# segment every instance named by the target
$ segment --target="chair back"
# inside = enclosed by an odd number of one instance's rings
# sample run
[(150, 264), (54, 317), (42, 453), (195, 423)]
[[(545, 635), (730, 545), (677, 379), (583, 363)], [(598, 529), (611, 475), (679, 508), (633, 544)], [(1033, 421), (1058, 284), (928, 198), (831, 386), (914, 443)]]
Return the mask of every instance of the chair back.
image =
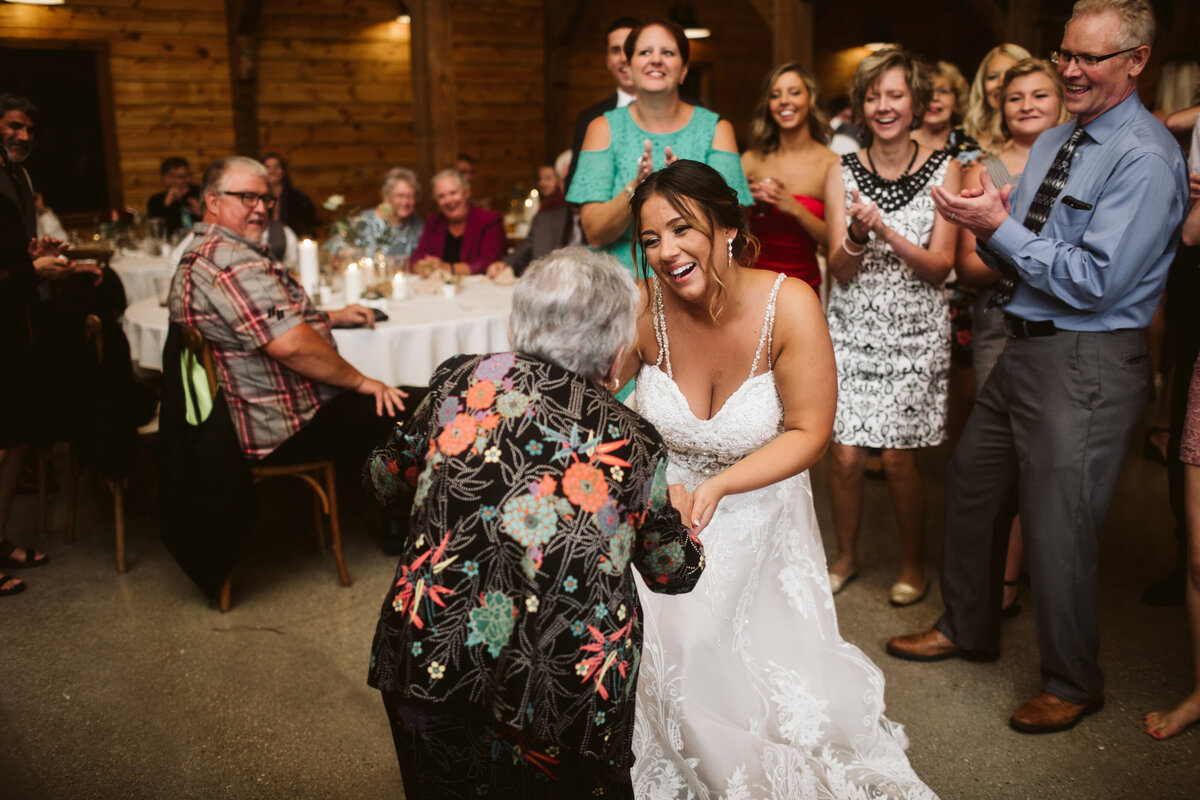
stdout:
[(215, 396), (218, 388), (216, 371), (213, 359), (211, 344), (205, 340), (200, 331), (194, 327), (182, 326), (182, 346), (188, 352), (203, 366), (209, 386), (210, 396)]
[(88, 314), (84, 322), (84, 340), (86, 345), (94, 349), (97, 364), (102, 366), (104, 354), (103, 325), (101, 319), (96, 314)]

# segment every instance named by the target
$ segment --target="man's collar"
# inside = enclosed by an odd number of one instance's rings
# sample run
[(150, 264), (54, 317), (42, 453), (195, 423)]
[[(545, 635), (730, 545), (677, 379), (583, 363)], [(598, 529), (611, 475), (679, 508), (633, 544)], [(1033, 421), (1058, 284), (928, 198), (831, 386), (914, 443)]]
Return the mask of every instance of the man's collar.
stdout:
[(622, 89), (618, 88), (616, 92), (617, 100), (617, 108), (621, 108), (633, 103), (636, 99), (635, 95), (624, 92)]
[(253, 242), (244, 238), (226, 227), (214, 223), (201, 222), (194, 224), (194, 230), (198, 237), (214, 233), (228, 239), (232, 239), (250, 248), (261, 255), (270, 258), (269, 250), (266, 244), (262, 242)]
[(1115, 106), (1104, 112), (1083, 127), (1089, 138), (1099, 144), (1103, 142), (1133, 117), (1141, 105), (1136, 88), (1131, 94)]

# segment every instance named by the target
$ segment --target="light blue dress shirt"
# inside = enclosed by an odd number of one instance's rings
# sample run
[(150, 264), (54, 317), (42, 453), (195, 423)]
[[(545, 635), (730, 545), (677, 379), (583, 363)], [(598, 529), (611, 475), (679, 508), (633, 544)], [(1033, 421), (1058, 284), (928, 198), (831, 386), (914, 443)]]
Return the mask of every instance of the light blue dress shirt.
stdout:
[(1030, 321), (1052, 320), (1060, 330), (1103, 331), (1148, 327), (1164, 289), (1168, 268), (1179, 245), (1181, 225), (1188, 203), (1187, 169), (1180, 149), (1163, 124), (1144, 109), (1136, 92), (1088, 124), (1074, 154), (1068, 181), (1055, 202), (1039, 236), (1021, 224), (1056, 154), (1077, 125), (1072, 121), (1042, 133), (1032, 147), (1019, 187), (1011, 196), (1011, 214), (977, 252), (994, 269), (997, 256), (1014, 265), (1022, 278), (1005, 312)]

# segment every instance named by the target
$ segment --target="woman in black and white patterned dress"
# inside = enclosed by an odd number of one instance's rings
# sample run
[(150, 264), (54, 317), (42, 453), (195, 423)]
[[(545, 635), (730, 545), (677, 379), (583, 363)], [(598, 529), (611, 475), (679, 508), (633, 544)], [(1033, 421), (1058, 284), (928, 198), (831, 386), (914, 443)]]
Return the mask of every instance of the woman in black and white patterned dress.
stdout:
[[(911, 130), (921, 122), (930, 95), (929, 81), (906, 51), (892, 47), (873, 54), (860, 62), (851, 91), (856, 113), (871, 141), (865, 149), (845, 156), (827, 174), (829, 265), (834, 278), (827, 313), (838, 368), (839, 394), (833, 437), (832, 507), (839, 552), (829, 568), (834, 593), (857, 574), (855, 546), (859, 526), (863, 473), (869, 447), (881, 448), (901, 538), (901, 572), (889, 595), (893, 605), (908, 605), (923, 599), (928, 589), (923, 560), (925, 509), (924, 485), (916, 466), (915, 449), (939, 444), (945, 436), (950, 324), (948, 305), (941, 287), (954, 262), (955, 228), (936, 215), (929, 189), (939, 184), (956, 193), (961, 180), (958, 168), (944, 152), (934, 152), (912, 141)], [(832, 202), (843, 195), (846, 203)]]

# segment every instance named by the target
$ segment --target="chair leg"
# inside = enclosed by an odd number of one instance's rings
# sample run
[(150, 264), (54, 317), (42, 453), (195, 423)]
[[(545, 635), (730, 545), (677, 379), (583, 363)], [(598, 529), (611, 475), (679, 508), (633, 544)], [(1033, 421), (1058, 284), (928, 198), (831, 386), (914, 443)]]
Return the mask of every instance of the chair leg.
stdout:
[(326, 546), (324, 532), (323, 519), (325, 512), (320, 495), (313, 491), (314, 526), (316, 531), (319, 549), (322, 554), (326, 551)]
[(78, 489), (80, 474), (80, 467), (77, 453), (73, 449), (69, 449), (69, 465), (67, 511), (65, 541), (69, 543), (74, 541), (76, 522)]
[(341, 545), (340, 528), (338, 514), (336, 488), (335, 483), (336, 479), (334, 467), (330, 465), (325, 468), (325, 477), (326, 489), (329, 505), (329, 516), (332, 546), (342, 586), (351, 586), (351, 580), (344, 562)]
[(118, 480), (110, 480), (109, 484), (114, 500), (114, 513), (116, 548), (116, 564), (118, 573), (126, 573), (125, 535), (125, 525), (123, 495), (123, 484)]
[(220, 593), (219, 606), (221, 612), (225, 613), (229, 611), (231, 606), (231, 573), (226, 579), (222, 586)]
[(45, 537), (47, 523), (47, 502), (46, 479), (47, 462), (45, 449), (37, 445), (36, 457), (37, 503), (38, 507), (37, 516), (37, 532), (39, 537)]

